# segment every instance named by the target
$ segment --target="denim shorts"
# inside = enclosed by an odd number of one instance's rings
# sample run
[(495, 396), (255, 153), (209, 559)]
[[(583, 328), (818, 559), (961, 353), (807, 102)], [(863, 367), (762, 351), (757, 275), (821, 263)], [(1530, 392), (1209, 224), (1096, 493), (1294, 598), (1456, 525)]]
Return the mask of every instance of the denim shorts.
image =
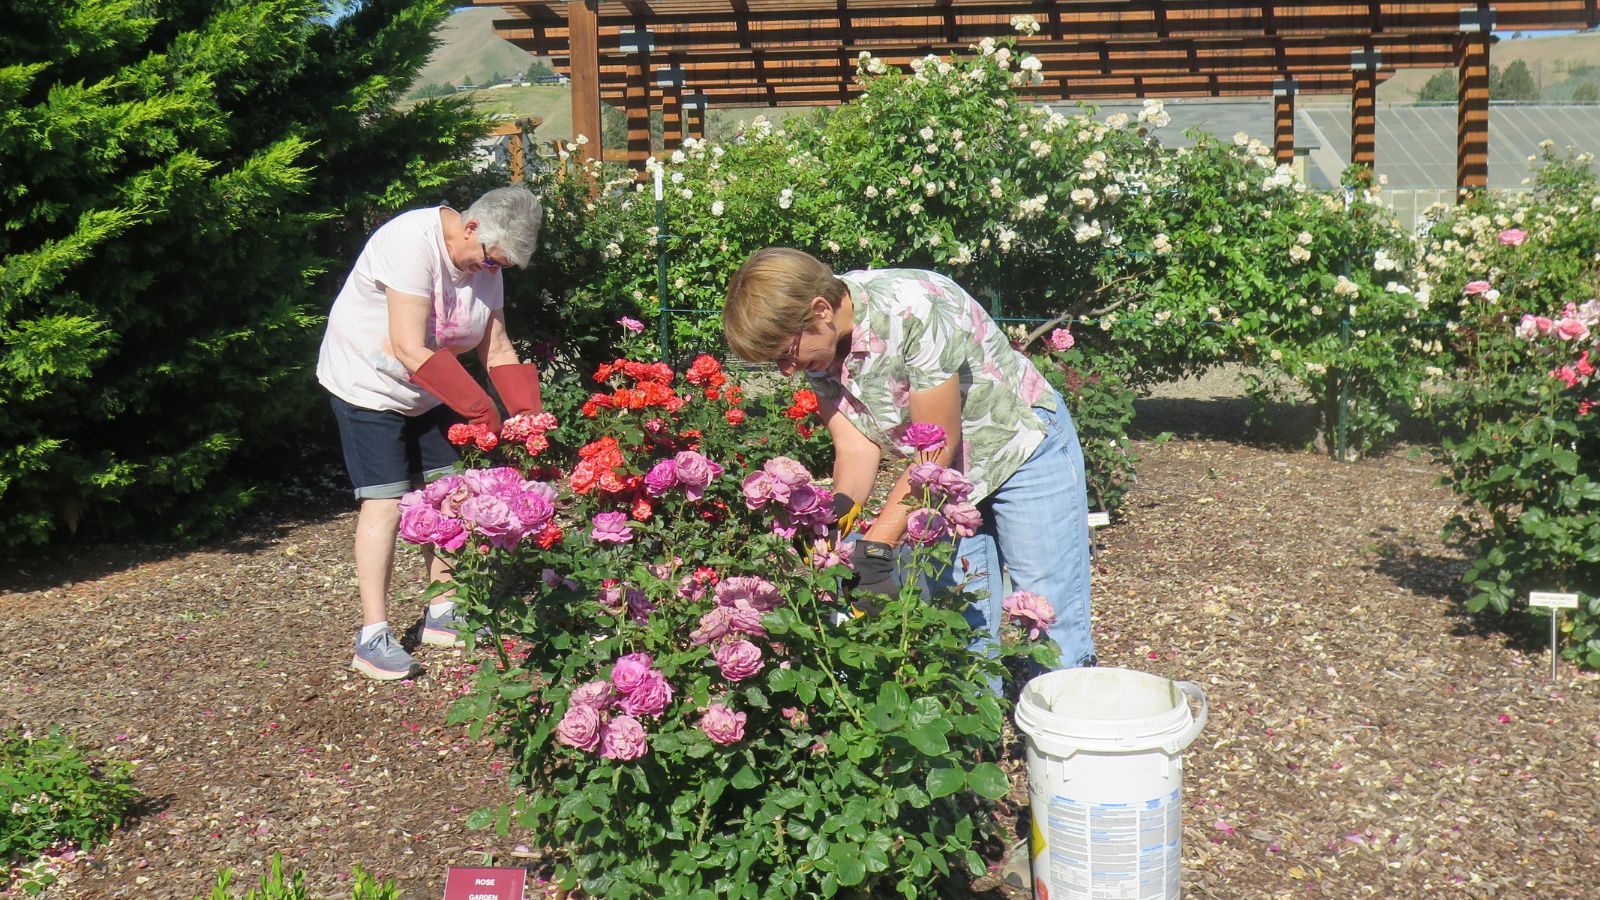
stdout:
[(463, 417), (442, 404), (418, 416), (407, 416), (396, 411), (363, 409), (335, 396), (330, 398), (340, 435), (345, 464), (357, 499), (392, 499), (401, 497), (414, 487), (455, 468), (459, 462), (459, 453), (446, 437), (450, 425), (464, 421)]

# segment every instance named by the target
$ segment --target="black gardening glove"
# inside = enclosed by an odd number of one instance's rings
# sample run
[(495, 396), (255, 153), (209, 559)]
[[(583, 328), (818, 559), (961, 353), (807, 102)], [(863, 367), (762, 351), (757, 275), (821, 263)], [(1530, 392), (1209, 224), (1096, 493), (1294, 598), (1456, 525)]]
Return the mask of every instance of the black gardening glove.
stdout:
[(891, 545), (877, 541), (857, 540), (852, 557), (853, 574), (848, 584), (851, 589), (852, 604), (863, 614), (876, 614), (887, 600), (898, 596), (900, 587), (894, 556), (894, 549)]

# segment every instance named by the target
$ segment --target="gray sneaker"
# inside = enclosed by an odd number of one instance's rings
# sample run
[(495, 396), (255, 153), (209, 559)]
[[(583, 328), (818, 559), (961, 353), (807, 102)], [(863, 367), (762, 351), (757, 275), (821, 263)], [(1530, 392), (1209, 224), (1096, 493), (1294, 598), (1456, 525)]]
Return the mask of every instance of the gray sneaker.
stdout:
[[(421, 644), (434, 647), (461, 648), (466, 645), (459, 631), (462, 619), (457, 616), (454, 609), (440, 616), (435, 617), (425, 609), (424, 615), (420, 629), (419, 640)], [(480, 629), (477, 636), (480, 640), (488, 635), (487, 629)]]
[(412, 656), (403, 649), (390, 629), (385, 628), (363, 644), (358, 631), (354, 655), (350, 667), (372, 679), (383, 681), (404, 679), (418, 676), (423, 669)]

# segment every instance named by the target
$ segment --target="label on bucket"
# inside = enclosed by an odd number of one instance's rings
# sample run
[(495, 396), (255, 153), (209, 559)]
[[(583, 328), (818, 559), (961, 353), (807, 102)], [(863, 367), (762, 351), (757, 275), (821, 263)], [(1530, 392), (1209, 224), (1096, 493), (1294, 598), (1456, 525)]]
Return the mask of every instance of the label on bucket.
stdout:
[(1168, 795), (1140, 803), (1091, 803), (1056, 795), (1049, 800), (1046, 844), (1050, 900), (1178, 897), (1181, 886), (1181, 814), (1180, 789)]

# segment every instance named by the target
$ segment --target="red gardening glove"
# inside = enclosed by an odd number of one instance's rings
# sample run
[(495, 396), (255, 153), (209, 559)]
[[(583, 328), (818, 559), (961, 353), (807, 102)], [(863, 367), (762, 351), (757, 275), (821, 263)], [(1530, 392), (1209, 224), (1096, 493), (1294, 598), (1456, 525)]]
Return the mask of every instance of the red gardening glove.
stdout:
[(497, 434), (503, 424), (500, 415), (491, 398), (464, 368), (454, 354), (445, 349), (434, 353), (412, 374), (412, 381), (437, 396), (450, 408), (465, 417), (472, 423), (485, 425)]
[(508, 412), (512, 415), (532, 414), (537, 415), (543, 411), (538, 370), (534, 364), (514, 364), (490, 367), (489, 376)]

